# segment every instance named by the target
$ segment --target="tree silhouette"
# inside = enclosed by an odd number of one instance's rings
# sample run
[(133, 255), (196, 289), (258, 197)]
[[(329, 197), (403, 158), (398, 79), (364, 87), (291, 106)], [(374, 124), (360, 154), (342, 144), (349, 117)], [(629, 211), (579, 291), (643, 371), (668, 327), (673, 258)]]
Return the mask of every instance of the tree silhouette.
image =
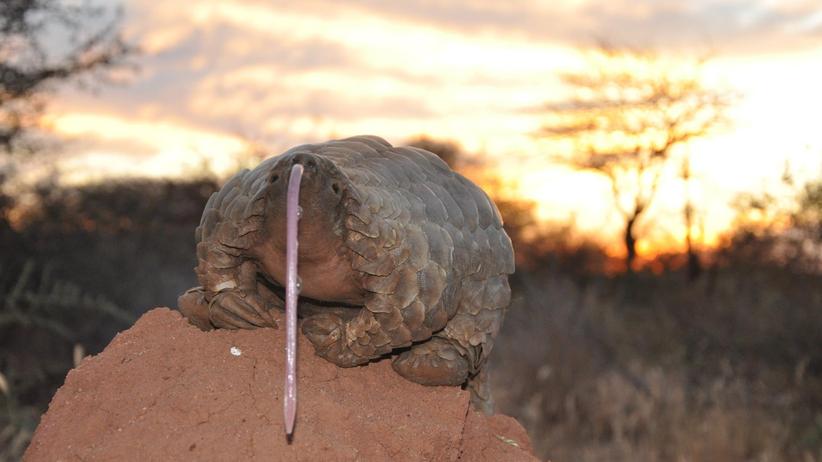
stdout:
[(85, 2), (66, 2), (58, 0), (3, 0), (0, 4), (0, 148), (8, 153), (32, 148), (32, 143), (23, 143), (26, 133), (37, 126), (45, 103), (43, 95), (57, 83), (105, 69), (120, 64), (133, 49), (122, 38), (117, 30), (119, 11)]
[(439, 157), (451, 167), (455, 169), (460, 161), (461, 163), (463, 155), (462, 149), (458, 143), (448, 140), (440, 140), (432, 138), (426, 135), (421, 135), (408, 142), (408, 145), (424, 149), (435, 154)]
[[(561, 159), (576, 169), (592, 171), (603, 175), (609, 179), (616, 207), (625, 220), (623, 235), (626, 269), (631, 272), (637, 253), (637, 224), (654, 200), (663, 172), (679, 148), (695, 138), (705, 136), (721, 123), (732, 95), (712, 89), (704, 84), (701, 75), (704, 59), (676, 63), (653, 53), (601, 46), (591, 55), (587, 68), (563, 74), (562, 78), (572, 91), (572, 96), (564, 101), (545, 105), (542, 112), (546, 122), (538, 133), (539, 137), (572, 140), (574, 153)], [(693, 206), (686, 198), (684, 212), (686, 222), (692, 218)], [(696, 259), (688, 227), (689, 254)], [(683, 178), (690, 181), (690, 169)]]

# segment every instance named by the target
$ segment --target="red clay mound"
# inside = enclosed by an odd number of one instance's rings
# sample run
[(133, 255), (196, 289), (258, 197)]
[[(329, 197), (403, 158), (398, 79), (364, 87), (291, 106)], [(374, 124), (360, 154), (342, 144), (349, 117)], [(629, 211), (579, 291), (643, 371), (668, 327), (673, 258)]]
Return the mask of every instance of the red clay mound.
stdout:
[(118, 335), (101, 354), (87, 359), (68, 374), (64, 386), (56, 393), (25, 455), (26, 461), (85, 460), (299, 460), (311, 461), (368, 460), (507, 461), (534, 460), (525, 431), (513, 419), (503, 416), (486, 417), (469, 410), (468, 393), (457, 388), (420, 386), (401, 379), (386, 360), (360, 368), (341, 369), (315, 356), (311, 345), (300, 335), (298, 418), (292, 445), (287, 443), (283, 429), (281, 393), (284, 367), (284, 336), (282, 330), (226, 331), (201, 332), (186, 322), (177, 312), (162, 308), (149, 311), (132, 328)]

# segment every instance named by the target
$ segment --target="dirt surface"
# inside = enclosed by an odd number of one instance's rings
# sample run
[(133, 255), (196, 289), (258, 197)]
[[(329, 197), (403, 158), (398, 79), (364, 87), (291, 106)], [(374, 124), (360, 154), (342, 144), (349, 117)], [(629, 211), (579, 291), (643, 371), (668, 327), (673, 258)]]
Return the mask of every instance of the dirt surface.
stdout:
[(284, 366), (284, 331), (271, 329), (202, 332), (190, 325), (176, 312), (160, 307), (145, 314), (133, 327), (117, 336), (101, 354), (86, 359), (67, 375), (65, 384), (56, 393), (35, 434), (24, 461), (117, 460), (237, 460), (341, 461), (345, 460), (506, 461), (534, 460), (526, 433), (514, 419), (504, 416), (486, 417), (469, 409), (469, 392), (452, 387), (426, 387), (401, 379), (385, 360), (362, 367), (341, 369), (315, 356), (306, 338), (299, 336), (299, 398), (297, 422), (291, 445), (284, 436), (281, 398)]

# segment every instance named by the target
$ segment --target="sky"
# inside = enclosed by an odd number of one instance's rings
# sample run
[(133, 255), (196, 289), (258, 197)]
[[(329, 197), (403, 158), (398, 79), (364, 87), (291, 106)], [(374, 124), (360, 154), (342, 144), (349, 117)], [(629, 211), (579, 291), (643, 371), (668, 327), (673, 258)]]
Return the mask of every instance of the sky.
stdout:
[[(822, 177), (822, 139), (818, 110), (822, 105), (822, 7), (817, 0), (573, 0), (467, 1), (408, 0), (401, 2), (369, 0), (335, 1), (191, 0), (184, 2), (124, 0), (123, 31), (144, 52), (134, 60), (140, 69), (118, 85), (101, 85), (91, 92), (71, 86), (59, 90), (46, 115), (49, 128), (70, 142), (60, 168), (69, 181), (99, 179), (111, 175), (185, 176), (209, 168), (224, 174), (238, 168), (251, 145), (264, 146), (273, 156), (293, 145), (361, 134), (376, 134), (398, 145), (420, 134), (459, 141), (466, 152), (484, 156), (495, 164), (500, 175), (517, 185), (516, 194), (537, 201), (541, 218), (557, 221), (573, 220), (580, 230), (608, 240), (617, 237), (621, 224), (606, 180), (593, 174), (574, 172), (552, 161), (552, 148), (532, 137), (543, 122), (533, 108), (568, 96), (558, 77), (561, 72), (584, 65), (584, 50), (601, 41), (650, 49), (675, 58), (711, 54), (705, 72), (712, 83), (735, 89), (742, 97), (730, 112), (732, 124), (728, 129), (689, 145), (696, 180), (691, 188), (705, 240), (710, 244), (730, 226), (734, 215), (728, 204), (736, 194), (775, 188), (787, 160), (799, 180)], [(681, 243), (682, 183), (666, 180), (641, 230), (647, 237), (641, 252)]]

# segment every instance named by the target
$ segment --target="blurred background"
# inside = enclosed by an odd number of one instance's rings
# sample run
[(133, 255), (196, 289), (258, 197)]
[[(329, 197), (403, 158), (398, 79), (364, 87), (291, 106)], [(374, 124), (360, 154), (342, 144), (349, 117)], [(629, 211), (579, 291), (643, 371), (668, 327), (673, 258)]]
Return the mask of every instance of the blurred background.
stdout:
[(515, 417), (528, 429), (539, 457), (556, 461), (822, 461), (822, 130), (818, 124), (822, 98), (822, 6), (816, 0), (516, 1), (300, 1), (2, 0), (0, 12), (0, 460), (17, 460), (66, 372), (155, 305), (175, 306), (177, 295), (195, 284), (193, 233), (207, 198), (233, 173), (298, 144), (368, 133), (429, 149), (486, 190), (498, 204), (517, 252), (518, 272), (512, 277), (513, 303), (491, 359), (498, 410)]

